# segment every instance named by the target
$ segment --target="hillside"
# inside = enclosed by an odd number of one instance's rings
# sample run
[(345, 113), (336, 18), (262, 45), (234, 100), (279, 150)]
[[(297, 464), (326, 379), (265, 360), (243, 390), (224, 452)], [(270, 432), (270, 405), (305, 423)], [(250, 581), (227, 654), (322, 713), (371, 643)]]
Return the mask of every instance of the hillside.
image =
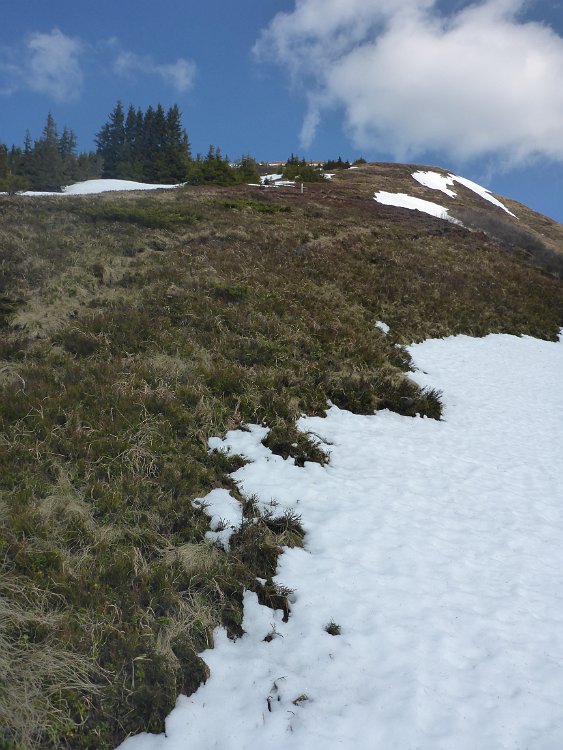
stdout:
[(373, 192), (382, 190), (394, 193), (402, 193), (428, 201), (435, 201), (448, 209), (451, 216), (473, 231), (481, 231), (506, 249), (526, 253), (530, 259), (559, 276), (563, 275), (563, 226), (552, 220), (509, 198), (502, 198), (502, 202), (512, 214), (499, 210), (462, 184), (456, 183), (451, 186), (456, 195), (455, 199), (442, 192), (426, 187), (413, 179), (413, 174), (429, 173), (447, 176), (452, 174), (444, 169), (428, 166), (388, 164), (371, 164), (341, 174), (337, 185), (356, 191), (356, 195), (367, 198), (372, 197)]
[[(288, 591), (273, 581), (281, 546), (302, 545), (303, 528), (296, 513), (268, 511), (241, 493), (228, 473), (242, 466), (241, 459), (208, 449), (208, 439), (251, 422), (272, 428), (264, 441), (275, 454), (324, 463), (326, 454), (294, 425), (302, 414), (323, 416), (328, 402), (361, 415), (384, 409), (408, 416), (441, 417), (441, 396), (435, 387), (422, 388), (408, 374), (413, 364), (405, 344), (457, 334), (508, 333), (556, 342), (563, 320), (563, 227), (508, 199), (500, 199), (517, 218), (458, 183), (455, 198), (415, 182), (411, 173), (437, 169), (410, 165), (372, 164), (338, 174), (329, 182), (307, 185), (303, 195), (296, 188), (190, 187), (166, 191), (54, 197), (0, 196), (0, 307), (1, 533), (0, 703), (6, 747), (113, 748), (130, 733), (160, 730), (179, 693), (194, 692), (209, 670), (198, 654), (211, 644), (214, 627), (222, 622), (230, 635), (241, 635), (243, 592), (256, 592), (259, 601), (289, 614)], [(240, 501), (245, 522), (225, 550), (208, 539), (209, 519), (196, 499), (225, 487)], [(401, 193), (442, 204), (459, 224), (374, 201), (375, 192)], [(387, 336), (375, 324), (378, 320), (391, 326)]]

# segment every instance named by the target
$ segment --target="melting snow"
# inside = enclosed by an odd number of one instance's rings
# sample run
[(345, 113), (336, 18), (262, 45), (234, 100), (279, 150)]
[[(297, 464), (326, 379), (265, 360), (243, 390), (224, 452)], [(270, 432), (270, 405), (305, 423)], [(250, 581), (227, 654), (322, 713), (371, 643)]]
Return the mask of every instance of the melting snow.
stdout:
[(453, 223), (460, 223), (450, 216), (447, 209), (441, 205), (405, 194), (381, 191), (375, 194), (374, 199), (380, 204), (399, 207), (413, 210), (417, 210), (443, 220), (447, 220)]
[(260, 177), (260, 180), (263, 185), (266, 181), (272, 183), (278, 181), (282, 179), (282, 174), (276, 173), (272, 173), (274, 174), (268, 174)]
[(125, 180), (111, 179), (102, 179), (98, 180), (91, 180), (71, 185), (63, 189), (64, 195), (85, 195), (113, 191), (145, 190), (166, 189), (173, 189), (179, 187), (178, 185), (172, 185), (150, 184)]
[(424, 186), (433, 189), (441, 191), (450, 197), (455, 198), (457, 194), (453, 191), (449, 189), (449, 186), (454, 184), (454, 179), (451, 175), (445, 176), (439, 173), (432, 171), (419, 171), (412, 174), (412, 177), (418, 182)]
[[(287, 550), (281, 557), (277, 580), (295, 590), (290, 620), (258, 604), (255, 594), (245, 593), (244, 637), (232, 643), (220, 629), (215, 634), (216, 649), (204, 652), (212, 676), (192, 697), (181, 697), (166, 722), (166, 735), (140, 735), (123, 743), (122, 750), (238, 750), (249, 747), (264, 750), (366, 750), (398, 748), (454, 750), (559, 750), (563, 745), (563, 495), (560, 471), (563, 452), (563, 339), (557, 343), (494, 334), (480, 340), (462, 337), (427, 342), (411, 347), (420, 384), (443, 389), (446, 408), (444, 421), (402, 417), (389, 411), (363, 417), (332, 407), (325, 418), (302, 418), (298, 426), (323, 437), (332, 455), (327, 467), (307, 462), (302, 469), (274, 454), (261, 444), (265, 428), (229, 433), (221, 445), (252, 460), (233, 475), (246, 494), (256, 494), (266, 508), (272, 499), (300, 513), (306, 530), (305, 548)], [(331, 620), (341, 626), (341, 635), (331, 636), (324, 629)]]
[(489, 190), (472, 181), (462, 177), (452, 175), (455, 181), (463, 185), (494, 205), (499, 207), (512, 216), (517, 218), (503, 203), (493, 196)]
[(291, 180), (283, 180), (281, 174), (271, 174), (260, 177), (261, 184), (270, 187), (294, 187), (296, 183)]
[(464, 186), (478, 195), (485, 200), (502, 209), (513, 217), (517, 218), (503, 203), (493, 196), (489, 190), (474, 182), (465, 178), (452, 174), (446, 176), (440, 173), (432, 171), (419, 171), (412, 174), (412, 177), (421, 184), (429, 188), (441, 191), (450, 197), (456, 197), (457, 194), (448, 188), (456, 182)]
[(165, 189), (173, 189), (179, 187), (178, 185), (171, 185), (149, 184), (125, 180), (109, 179), (96, 179), (73, 184), (63, 188), (61, 192), (35, 191), (26, 191), (19, 194), (32, 197), (49, 196), (88, 195), (112, 191), (146, 190)]
[(242, 519), (242, 509), (240, 504), (226, 489), (218, 488), (213, 490), (204, 498), (196, 499), (192, 501), (193, 506), (202, 508), (206, 514), (210, 516), (210, 530), (206, 534), (206, 538), (213, 542), (217, 542), (225, 549), (229, 547), (230, 538), (234, 532), (240, 528)]
[(383, 333), (387, 335), (390, 331), (390, 326), (385, 323), (381, 321), (376, 321), (375, 326), (380, 329)]

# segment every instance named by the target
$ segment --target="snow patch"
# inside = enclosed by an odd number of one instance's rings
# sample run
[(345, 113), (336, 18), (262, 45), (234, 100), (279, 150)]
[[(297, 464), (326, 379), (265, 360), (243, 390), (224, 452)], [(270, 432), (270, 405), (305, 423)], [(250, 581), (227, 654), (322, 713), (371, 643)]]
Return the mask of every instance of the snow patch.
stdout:
[(503, 203), (493, 196), (489, 190), (472, 181), (462, 177), (451, 175), (455, 181), (464, 186), (478, 195), (485, 200), (502, 209), (507, 213), (515, 218), (517, 218), (515, 214), (508, 209)]
[(417, 171), (411, 175), (419, 183), (428, 188), (441, 191), (450, 197), (454, 198), (458, 195), (448, 188), (456, 182), (464, 186), (478, 195), (485, 200), (502, 209), (514, 218), (518, 218), (500, 201), (491, 194), (491, 191), (476, 183), (468, 179), (450, 173), (446, 176), (440, 173), (432, 171)]
[(173, 185), (149, 184), (125, 180), (109, 179), (96, 179), (73, 184), (62, 188), (62, 192), (36, 191), (26, 191), (17, 194), (32, 197), (53, 196), (88, 195), (116, 191), (174, 189), (180, 187), (180, 185)]
[(291, 180), (283, 180), (281, 174), (271, 174), (260, 177), (260, 181), (262, 186), (271, 187), (294, 187), (296, 183)]
[[(232, 643), (221, 628), (215, 632), (215, 649), (203, 653), (212, 675), (192, 697), (180, 696), (162, 735), (140, 735), (124, 741), (121, 750), (184, 750), (191, 748), (287, 750), (402, 748), (512, 750), (516, 747), (553, 750), (563, 743), (563, 594), (563, 493), (561, 481), (563, 446), (563, 336), (557, 343), (494, 334), (477, 340), (462, 336), (411, 346), (419, 384), (444, 390), (445, 420), (403, 417), (385, 410), (365, 417), (331, 407), (325, 417), (301, 418), (297, 426), (320, 435), (331, 444), (331, 462), (324, 467), (308, 462), (303, 469), (270, 453), (260, 442), (267, 431), (259, 425), (212, 443), (252, 460), (232, 475), (246, 495), (256, 494), (265, 505), (275, 496), (282, 506), (298, 509), (306, 532), (305, 547), (285, 550), (275, 580), (295, 590), (290, 619), (259, 604), (253, 592), (244, 596), (244, 636)], [(341, 627), (341, 635), (331, 636), (324, 629), (331, 620)], [(274, 631), (280, 636), (264, 641)]]
[(230, 538), (234, 532), (240, 528), (242, 520), (242, 509), (240, 504), (226, 489), (218, 488), (211, 491), (206, 497), (193, 500), (192, 505), (203, 510), (210, 518), (210, 530), (206, 534), (206, 538), (212, 542), (219, 543), (224, 549), (228, 549)]
[(174, 185), (150, 184), (126, 180), (110, 179), (101, 179), (99, 180), (91, 180), (71, 185), (62, 189), (65, 195), (85, 195), (116, 191), (145, 190), (168, 189), (176, 189), (180, 185)]
[(457, 194), (453, 191), (449, 189), (449, 185), (453, 185), (454, 181), (453, 177), (451, 175), (445, 176), (439, 173), (432, 171), (418, 171), (412, 174), (412, 176), (415, 180), (424, 186), (435, 190), (439, 190), (450, 197), (455, 198)]
[(260, 177), (260, 180), (262, 184), (267, 183), (265, 182), (272, 183), (273, 183), (282, 179), (282, 174), (278, 173), (274, 173), (272, 174), (268, 174)]
[(379, 329), (386, 335), (390, 332), (390, 326), (385, 323), (381, 321), (376, 321), (375, 326)]
[(457, 220), (450, 216), (446, 208), (438, 204), (401, 193), (392, 193), (380, 191), (374, 194), (374, 199), (380, 204), (415, 210), (428, 214), (434, 217), (454, 223), (461, 224)]

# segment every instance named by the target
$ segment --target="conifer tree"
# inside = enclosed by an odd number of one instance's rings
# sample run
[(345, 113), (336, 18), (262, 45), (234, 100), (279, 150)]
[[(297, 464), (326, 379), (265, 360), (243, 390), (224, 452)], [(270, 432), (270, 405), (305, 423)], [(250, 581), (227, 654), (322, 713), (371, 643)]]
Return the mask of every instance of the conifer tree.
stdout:
[(304, 158), (300, 158), (292, 153), (290, 157), (287, 161), (282, 173), (284, 179), (289, 180), (298, 180), (302, 182), (317, 182), (325, 179), (320, 169), (307, 163)]
[(29, 129), (27, 129), (25, 134), (24, 145), (24, 156), (29, 157), (33, 149), (33, 145)]
[(33, 169), (30, 178), (32, 189), (54, 191), (59, 190), (63, 182), (63, 164), (59, 144), (59, 139), (56, 124), (51, 113), (49, 111), (41, 139), (35, 142), (32, 159)]
[(8, 172), (9, 168), (8, 161), (8, 150), (5, 144), (0, 144), (0, 179), (4, 178)]
[(258, 183), (260, 180), (260, 176), (256, 160), (251, 155), (243, 155), (236, 169), (238, 180), (243, 183)]
[(122, 169), (122, 163), (124, 154), (125, 134), (125, 117), (122, 102), (118, 101), (107, 122), (98, 133), (95, 140), (97, 148), (97, 152), (101, 154), (104, 160), (104, 166), (103, 177), (110, 178), (118, 178)]
[(190, 147), (186, 131), (182, 129), (180, 110), (176, 104), (169, 108), (166, 117), (166, 125), (165, 138), (163, 146), (163, 170), (164, 172), (163, 179), (167, 181), (180, 181), (185, 179), (188, 168), (188, 164), (191, 160)]
[(155, 111), (149, 106), (145, 119), (145, 136), (144, 167), (143, 171), (144, 179), (148, 182), (158, 182), (166, 178), (167, 165), (166, 160), (165, 146), (167, 131), (167, 126), (166, 117), (162, 106), (159, 102)]
[(65, 125), (62, 135), (59, 140), (59, 151), (61, 159), (62, 184), (69, 184), (76, 179), (76, 148), (77, 142), (75, 133)]
[(143, 130), (143, 115), (140, 109), (137, 110), (130, 104), (125, 121), (125, 141), (121, 161), (121, 175), (123, 179), (140, 180), (143, 178), (143, 171), (141, 153), (141, 142)]
[(172, 105), (166, 113), (160, 102), (155, 109), (150, 105), (145, 112), (130, 105), (125, 115), (122, 104), (118, 102), (105, 125), (103, 125), (96, 137), (97, 152), (104, 162), (104, 176), (141, 180), (149, 182), (176, 182), (185, 180), (191, 157), (190, 146), (186, 131), (182, 128), (181, 115), (178, 105)]
[(13, 145), (10, 151), (5, 147), (0, 150), (0, 169), (4, 169), (4, 176), (8, 178), (13, 191), (25, 189), (56, 191), (63, 186), (78, 180), (85, 180), (100, 176), (101, 172), (101, 158), (95, 154), (76, 154), (77, 140), (73, 130), (65, 126), (60, 137), (53, 116), (49, 113), (40, 139), (33, 142), (29, 130), (26, 130), (23, 149)]

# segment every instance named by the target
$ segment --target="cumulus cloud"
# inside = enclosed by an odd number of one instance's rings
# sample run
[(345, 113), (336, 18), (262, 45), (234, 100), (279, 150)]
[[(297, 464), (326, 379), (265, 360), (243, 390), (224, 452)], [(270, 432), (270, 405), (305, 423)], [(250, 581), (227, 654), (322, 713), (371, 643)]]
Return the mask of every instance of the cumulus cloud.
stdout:
[(457, 11), (442, 12), (436, 0), (315, 0), (297, 0), (293, 13), (278, 13), (256, 44), (255, 51), (260, 58), (273, 60), (287, 69), (293, 81), (308, 90), (308, 110), (302, 130), (302, 145), (310, 146), (323, 113), (332, 108), (342, 109), (346, 128), (358, 148), (377, 148), (404, 159), (436, 149), (457, 160), (496, 155), (515, 164), (540, 155), (563, 161), (563, 39), (546, 25), (524, 20), (525, 0), (482, 0), (478, 3), (457, 3)]
[(140, 73), (144, 75), (157, 75), (167, 84), (171, 86), (179, 93), (184, 93), (193, 86), (196, 73), (196, 64), (192, 61), (181, 58), (170, 64), (163, 64), (155, 63), (151, 57), (137, 55), (131, 52), (124, 51), (119, 54), (114, 63), (114, 71), (121, 75), (128, 75)]
[(67, 36), (56, 28), (48, 33), (31, 33), (19, 49), (2, 50), (4, 60), (0, 61), (0, 73), (2, 78), (0, 92), (6, 95), (23, 88), (47, 95), (58, 101), (70, 100), (78, 97), (83, 83), (83, 75), (80, 58), (84, 47), (80, 40)]

